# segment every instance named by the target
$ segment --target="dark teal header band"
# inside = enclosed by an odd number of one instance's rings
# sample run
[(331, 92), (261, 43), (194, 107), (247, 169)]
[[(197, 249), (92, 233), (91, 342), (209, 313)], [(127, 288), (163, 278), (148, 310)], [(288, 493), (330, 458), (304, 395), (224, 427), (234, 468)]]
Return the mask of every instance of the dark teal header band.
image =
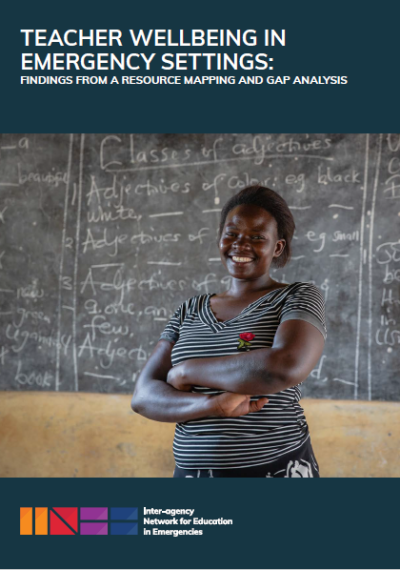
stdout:
[(336, 2), (324, 6), (313, 0), (305, 4), (296, 2), (247, 4), (239, 2), (201, 2), (189, 11), (184, 2), (113, 5), (107, 2), (71, 2), (62, 10), (54, 11), (54, 5), (23, 3), (7, 6), (7, 18), (2, 19), (0, 39), (0, 64), (2, 83), (1, 132), (268, 132), (396, 132), (400, 124), (397, 111), (399, 86), (398, 57), (398, 36), (399, 6), (385, 1), (369, 8), (367, 3)]

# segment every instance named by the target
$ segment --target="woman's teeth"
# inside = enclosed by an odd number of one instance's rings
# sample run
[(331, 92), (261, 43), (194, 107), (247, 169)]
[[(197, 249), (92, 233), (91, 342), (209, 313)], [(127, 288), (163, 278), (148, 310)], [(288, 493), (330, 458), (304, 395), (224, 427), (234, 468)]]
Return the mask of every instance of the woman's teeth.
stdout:
[(232, 256), (233, 261), (238, 262), (248, 262), (252, 261), (252, 258), (244, 257), (242, 257)]

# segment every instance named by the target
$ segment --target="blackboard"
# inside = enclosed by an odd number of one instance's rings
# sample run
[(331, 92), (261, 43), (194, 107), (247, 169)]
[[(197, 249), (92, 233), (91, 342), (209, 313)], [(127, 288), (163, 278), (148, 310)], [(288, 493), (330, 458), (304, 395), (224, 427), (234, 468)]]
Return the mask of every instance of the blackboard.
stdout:
[(0, 388), (5, 389), (129, 393), (169, 317), (183, 300), (200, 293), (222, 292), (230, 282), (220, 262), (216, 242), (220, 208), (231, 195), (252, 182), (260, 182), (280, 192), (292, 210), (296, 221), (292, 262), (284, 268), (273, 271), (272, 276), (282, 282), (312, 281), (322, 290), (326, 302), (328, 337), (321, 360), (303, 386), (303, 395), (314, 398), (400, 400), (399, 350), (400, 336), (400, 136), (383, 134), (205, 134), (193, 135), (9, 134), (0, 137)]

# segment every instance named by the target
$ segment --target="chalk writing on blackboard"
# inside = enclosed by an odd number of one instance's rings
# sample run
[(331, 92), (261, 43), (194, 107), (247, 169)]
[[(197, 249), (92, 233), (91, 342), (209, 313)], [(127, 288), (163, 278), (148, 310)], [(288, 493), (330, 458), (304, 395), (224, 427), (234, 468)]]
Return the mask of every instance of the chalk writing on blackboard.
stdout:
[(134, 134), (36, 135), (4, 135), (0, 136), (0, 388), (15, 390), (130, 392), (167, 321), (181, 302), (191, 296), (224, 291), (231, 282), (220, 261), (217, 244), (219, 217), (224, 201), (245, 186), (259, 182), (279, 192), (286, 200), (296, 220), (292, 261), (271, 274), (281, 282), (311, 281), (321, 289), (326, 302), (328, 337), (322, 357), (302, 388), (304, 395), (316, 398), (400, 400), (398, 349), (400, 342), (400, 135), (277, 134), (141, 135)]

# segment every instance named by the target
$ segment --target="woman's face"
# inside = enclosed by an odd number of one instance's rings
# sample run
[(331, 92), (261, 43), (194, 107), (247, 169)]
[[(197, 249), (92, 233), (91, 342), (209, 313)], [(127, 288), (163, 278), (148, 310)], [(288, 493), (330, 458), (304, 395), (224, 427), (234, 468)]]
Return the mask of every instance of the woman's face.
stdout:
[(254, 205), (240, 205), (231, 210), (227, 216), (219, 244), (221, 259), (231, 276), (242, 279), (254, 280), (263, 276), (268, 275), (272, 260), (283, 252), (285, 240), (278, 240), (276, 219), (264, 209)]

